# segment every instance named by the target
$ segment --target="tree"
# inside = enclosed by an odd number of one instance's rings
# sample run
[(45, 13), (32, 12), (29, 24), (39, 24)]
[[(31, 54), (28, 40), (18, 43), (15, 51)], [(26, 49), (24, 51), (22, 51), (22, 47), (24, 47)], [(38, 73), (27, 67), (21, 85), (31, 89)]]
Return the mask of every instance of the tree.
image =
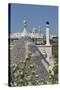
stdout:
[(53, 51), (54, 61), (54, 65), (52, 69), (53, 70), (49, 70), (49, 74), (48, 83), (53, 84), (58, 84), (58, 47), (53, 47)]

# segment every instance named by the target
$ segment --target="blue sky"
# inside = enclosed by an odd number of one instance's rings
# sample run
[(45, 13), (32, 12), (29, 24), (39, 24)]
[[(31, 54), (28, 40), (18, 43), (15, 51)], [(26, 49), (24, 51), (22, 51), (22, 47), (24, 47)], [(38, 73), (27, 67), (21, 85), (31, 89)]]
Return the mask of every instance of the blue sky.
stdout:
[(50, 26), (50, 34), (53, 34), (58, 35), (58, 7), (56, 6), (50, 6), (38, 5), (34, 5), (20, 4), (11, 4), (11, 10), (10, 14), (11, 12), (10, 18), (11, 16), (11, 30), (9, 31), (14, 32), (21, 32), (23, 29), (23, 21), (26, 20), (28, 24), (27, 29), (27, 31), (32, 31), (33, 27), (36, 27), (38, 30), (39, 26), (40, 26), (42, 34), (43, 33), (45, 33), (45, 25), (46, 21), (49, 21), (50, 25), (49, 28)]

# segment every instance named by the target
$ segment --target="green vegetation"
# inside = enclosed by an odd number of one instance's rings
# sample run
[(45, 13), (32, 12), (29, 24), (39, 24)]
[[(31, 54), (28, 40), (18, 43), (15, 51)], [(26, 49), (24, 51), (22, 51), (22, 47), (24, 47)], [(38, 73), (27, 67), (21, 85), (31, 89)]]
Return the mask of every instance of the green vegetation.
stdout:
[[(52, 84), (57, 84), (58, 82), (58, 39), (57, 36), (54, 40), (54, 37), (52, 41), (51, 39), (52, 48), (52, 52), (54, 59), (54, 65), (51, 72), (50, 70), (49, 73), (49, 82)], [(53, 72), (53, 73), (52, 74), (52, 72)]]
[(55, 59), (56, 57), (58, 60), (58, 46), (53, 46), (52, 49), (52, 53)]
[(48, 80), (50, 84), (58, 84), (58, 47), (57, 46), (53, 46), (52, 48), (52, 52), (54, 59), (54, 65), (51, 72), (51, 69), (49, 72), (49, 79)]

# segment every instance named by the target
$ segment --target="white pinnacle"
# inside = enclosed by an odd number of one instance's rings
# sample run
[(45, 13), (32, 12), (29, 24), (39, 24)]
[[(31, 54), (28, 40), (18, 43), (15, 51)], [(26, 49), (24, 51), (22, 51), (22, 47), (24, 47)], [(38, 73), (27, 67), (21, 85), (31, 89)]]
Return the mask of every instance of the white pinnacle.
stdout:
[(49, 36), (49, 23), (47, 21), (46, 26), (46, 45), (50, 45)]
[(25, 19), (24, 22), (24, 29), (22, 33), (21, 34), (22, 37), (28, 36), (27, 27), (27, 23)]

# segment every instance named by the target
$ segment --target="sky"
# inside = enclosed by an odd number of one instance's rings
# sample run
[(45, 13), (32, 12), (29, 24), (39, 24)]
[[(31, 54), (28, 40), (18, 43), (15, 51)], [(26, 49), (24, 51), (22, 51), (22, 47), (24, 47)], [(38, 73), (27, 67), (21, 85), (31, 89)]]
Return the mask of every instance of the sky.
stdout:
[(49, 21), (50, 25), (49, 23), (50, 33), (50, 34), (54, 35), (58, 35), (58, 7), (57, 6), (53, 6), (39, 5), (34, 5), (20, 4), (14, 4), (12, 3), (10, 8), (11, 8), (10, 12), (10, 16), (9, 16), (11, 20), (10, 21), (10, 27), (11, 27), (10, 31), (13, 32), (22, 32), (24, 27), (23, 21), (26, 20), (27, 22), (27, 31), (30, 31), (31, 32), (34, 27), (38, 29), (38, 31), (40, 26), (40, 29), (41, 33), (45, 33), (46, 23), (46, 21)]

